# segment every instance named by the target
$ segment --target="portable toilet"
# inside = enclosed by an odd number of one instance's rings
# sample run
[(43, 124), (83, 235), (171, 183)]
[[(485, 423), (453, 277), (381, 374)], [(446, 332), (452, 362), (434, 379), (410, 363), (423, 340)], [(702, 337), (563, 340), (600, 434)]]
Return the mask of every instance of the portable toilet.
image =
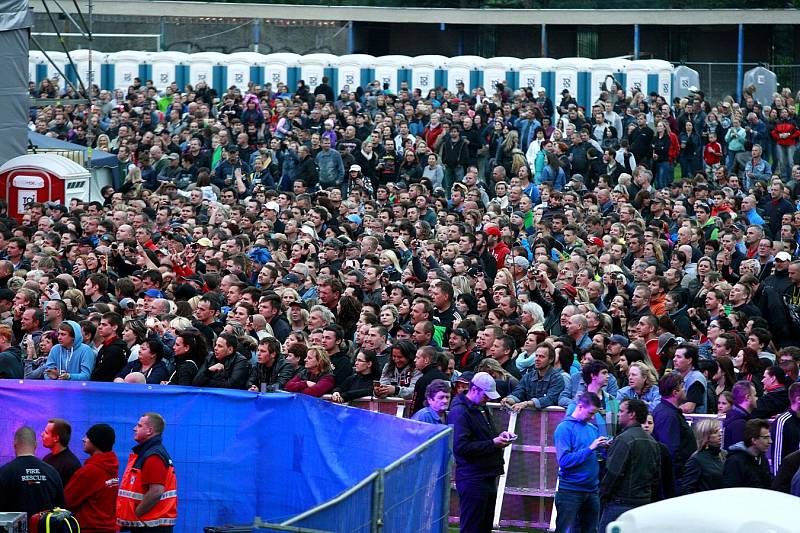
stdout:
[(225, 80), (223, 78), (223, 65), (227, 58), (227, 55), (216, 52), (202, 52), (190, 54), (187, 59), (189, 67), (189, 78), (188, 83), (195, 87), (201, 81), (206, 83), (209, 88), (213, 88), (220, 95), (226, 92), (227, 86), (224, 86)]
[(119, 89), (125, 90), (133, 84), (134, 78), (138, 77), (144, 81), (151, 79), (148, 75), (147, 62), (147, 53), (139, 51), (134, 51), (127, 50), (106, 55), (106, 70), (104, 80), (104, 88), (111, 90)]
[(635, 90), (647, 94), (648, 90), (648, 76), (650, 72), (650, 67), (645, 61), (637, 60), (630, 63), (627, 69), (625, 84), (625, 92), (627, 96), (631, 96)]
[(700, 83), (699, 73), (695, 70), (684, 65), (680, 65), (674, 69), (672, 76), (672, 97), (677, 97), (682, 98), (688, 96), (692, 87), (697, 89), (701, 86)]
[(342, 91), (351, 92), (355, 92), (358, 87), (364, 87), (374, 79), (374, 71), (376, 60), (375, 56), (364, 54), (350, 54), (339, 57), (338, 66), (334, 72), (335, 83), (332, 85), (337, 93)]
[(186, 53), (170, 51), (171, 52), (161, 52), (151, 53), (147, 56), (149, 77), (153, 82), (157, 90), (162, 91), (173, 82), (176, 82), (180, 90), (183, 91), (184, 85), (189, 82), (186, 62), (190, 56)]
[(322, 53), (318, 53), (301, 56), (299, 61), (300, 71), (300, 77), (304, 82), (309, 91), (313, 93), (317, 86), (321, 85), (323, 76), (328, 76), (329, 80), (329, 85), (332, 85), (331, 81), (333, 70), (338, 64), (338, 57), (332, 54)]
[(554, 68), (556, 60), (549, 58), (527, 58), (520, 61), (517, 78), (517, 88), (530, 88), (534, 90), (540, 87), (544, 87), (548, 97), (557, 105), (558, 104), (555, 87)]
[(432, 89), (445, 85), (444, 66), (448, 58), (438, 55), (423, 55), (412, 58), (409, 64), (411, 71), (411, 79), (409, 85), (409, 89), (420, 89), (423, 97), (427, 97), (428, 92)]
[(673, 65), (667, 61), (653, 59), (655, 60), (642, 60), (633, 62), (646, 66), (647, 72), (647, 78), (646, 93), (654, 92), (663, 97), (668, 101), (672, 98), (672, 83)]
[(250, 82), (258, 84), (263, 83), (263, 67), (260, 66), (263, 62), (264, 55), (254, 52), (238, 52), (227, 55), (223, 64), (224, 80), (225, 89), (235, 86), (242, 91), (246, 91)]
[(481, 85), (480, 80), (481, 72), (487, 59), (477, 56), (457, 56), (452, 58), (448, 58), (445, 62), (444, 68), (447, 88), (451, 93), (456, 93), (458, 83), (463, 81), (465, 92), (470, 93), (474, 89)]
[(590, 67), (590, 102), (593, 104), (598, 101), (601, 92), (610, 90), (613, 82), (615, 82), (619, 88), (624, 88), (624, 80), (630, 61), (623, 58), (610, 58), (593, 61)]
[(513, 89), (518, 87), (518, 72), (521, 61), (519, 58), (507, 57), (495, 57), (486, 60), (483, 71), (483, 86), (489, 94), (489, 88), (494, 88), (499, 83), (505, 82), (505, 86)]
[(28, 66), (29, 68), (28, 81), (35, 83), (37, 88), (42, 78), (46, 77), (46, 65), (47, 61), (41, 51), (35, 50), (29, 50), (28, 56), (29, 56)]
[(413, 90), (413, 84), (411, 83), (409, 66), (412, 59), (408, 56), (398, 55), (390, 55), (376, 58), (375, 75), (375, 80), (379, 81), (382, 87), (388, 84), (388, 90), (393, 93), (397, 93), (402, 82), (409, 83), (409, 90)]
[(753, 84), (756, 89), (754, 96), (755, 100), (763, 105), (771, 104), (773, 95), (777, 90), (778, 87), (776, 75), (775, 73), (761, 66), (759, 66), (745, 72), (743, 78), (743, 89)]
[(590, 92), (589, 88), (590, 78), (590, 68), (592, 64), (592, 60), (587, 58), (576, 58), (559, 59), (554, 63), (555, 79), (555, 93), (554, 104), (557, 105), (564, 90), (568, 90), (571, 95), (575, 98), (579, 105), (588, 109), (590, 106)]
[(90, 171), (72, 160), (57, 154), (43, 153), (19, 156), (8, 161), (0, 167), (0, 190), (4, 191), (8, 204), (8, 214), (21, 221), (27, 204), (34, 202), (44, 203), (50, 201), (56, 201), (67, 205), (74, 197), (87, 202), (101, 198), (100, 189), (110, 183), (101, 183), (93, 180)]
[(297, 54), (291, 53), (276, 53), (264, 55), (264, 84), (271, 84), (274, 91), (279, 83), (286, 84), (291, 92), (295, 90), (298, 77), (298, 63), (301, 57)]
[(79, 90), (81, 85), (78, 82), (78, 76), (88, 91), (91, 84), (95, 84), (101, 87), (103, 82), (102, 74), (105, 69), (103, 66), (106, 61), (107, 54), (95, 51), (91, 51), (91, 59), (92, 73), (89, 72), (89, 59), (90, 51), (87, 49), (81, 49), (70, 52), (70, 56), (74, 64), (74, 69), (72, 65), (67, 65), (65, 73)]
[(52, 64), (42, 53), (43, 67), (37, 68), (37, 72), (42, 75), (42, 76), (39, 82), (46, 77), (57, 85), (60, 91), (64, 90), (66, 86), (66, 83), (59, 72), (54, 65), (55, 64), (61, 72), (65, 74), (65, 65), (68, 64), (65, 52), (52, 51), (48, 51), (47, 54), (52, 62)]

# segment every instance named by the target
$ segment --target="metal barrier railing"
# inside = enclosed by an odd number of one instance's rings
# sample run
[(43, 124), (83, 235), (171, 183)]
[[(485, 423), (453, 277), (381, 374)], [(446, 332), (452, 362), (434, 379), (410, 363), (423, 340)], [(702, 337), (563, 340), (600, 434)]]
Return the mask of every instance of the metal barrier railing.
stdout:
[[(506, 473), (499, 478), (497, 502), (494, 519), (494, 526), (550, 529), (553, 507), (558, 477), (558, 465), (553, 437), (554, 431), (565, 415), (565, 409), (558, 407), (550, 407), (543, 410), (527, 409), (514, 413), (497, 403), (488, 403), (488, 407), (498, 428), (504, 428), (518, 435), (517, 441), (505, 449)], [(367, 397), (350, 402), (351, 406), (401, 417), (406, 412), (409, 402), (400, 398), (390, 398), (382, 399)], [(450, 523), (457, 523), (459, 511), (457, 494), (453, 488), (450, 501)], [(695, 421), (710, 418), (724, 419), (724, 415), (688, 414), (686, 418), (690, 425)]]

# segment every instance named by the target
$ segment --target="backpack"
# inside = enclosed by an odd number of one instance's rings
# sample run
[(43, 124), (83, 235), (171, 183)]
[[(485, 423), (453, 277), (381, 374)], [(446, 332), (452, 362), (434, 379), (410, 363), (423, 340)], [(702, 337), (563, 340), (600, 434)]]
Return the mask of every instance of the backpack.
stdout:
[(30, 533), (80, 533), (80, 526), (77, 520), (70, 511), (56, 507), (51, 510), (47, 510), (33, 515), (30, 520), (30, 525), (29, 529)]

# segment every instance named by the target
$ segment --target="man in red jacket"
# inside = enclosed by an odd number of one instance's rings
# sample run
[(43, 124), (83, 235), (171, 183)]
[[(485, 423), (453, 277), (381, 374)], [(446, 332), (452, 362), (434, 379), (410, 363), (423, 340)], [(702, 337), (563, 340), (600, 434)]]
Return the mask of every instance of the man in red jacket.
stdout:
[(90, 455), (81, 468), (75, 472), (65, 490), (66, 507), (73, 512), (81, 525), (81, 531), (88, 533), (114, 533), (116, 529), (116, 504), (118, 489), (118, 478), (119, 464), (117, 456), (112, 450), (115, 440), (115, 433), (112, 427), (106, 424), (97, 424), (89, 428), (83, 440), (84, 451)]

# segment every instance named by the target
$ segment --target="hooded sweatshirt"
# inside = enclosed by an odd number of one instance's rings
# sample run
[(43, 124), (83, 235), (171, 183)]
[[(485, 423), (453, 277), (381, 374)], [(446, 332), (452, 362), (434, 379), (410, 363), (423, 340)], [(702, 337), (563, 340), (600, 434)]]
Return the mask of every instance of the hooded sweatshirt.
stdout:
[(559, 487), (564, 490), (584, 492), (597, 492), (599, 487), (599, 464), (596, 452), (588, 448), (599, 435), (599, 430), (593, 423), (581, 421), (567, 415), (558, 426), (554, 434), (554, 441), (557, 453), (559, 468)]
[(86, 460), (83, 467), (76, 471), (65, 489), (66, 506), (73, 511), (81, 526), (81, 531), (88, 533), (101, 533), (116, 531), (116, 502), (119, 482), (118, 478), (119, 464), (117, 456), (113, 451), (96, 453)]
[[(74, 342), (72, 348), (64, 348), (61, 344), (57, 344), (51, 349), (45, 366), (47, 370), (52, 369), (56, 369), (67, 372), (70, 376), (70, 380), (81, 381), (87, 381), (89, 380), (95, 365), (95, 355), (92, 349), (83, 344), (83, 339), (80, 326), (74, 321), (68, 320), (63, 323), (70, 325), (74, 333)], [(50, 379), (46, 373), (44, 379)]]

